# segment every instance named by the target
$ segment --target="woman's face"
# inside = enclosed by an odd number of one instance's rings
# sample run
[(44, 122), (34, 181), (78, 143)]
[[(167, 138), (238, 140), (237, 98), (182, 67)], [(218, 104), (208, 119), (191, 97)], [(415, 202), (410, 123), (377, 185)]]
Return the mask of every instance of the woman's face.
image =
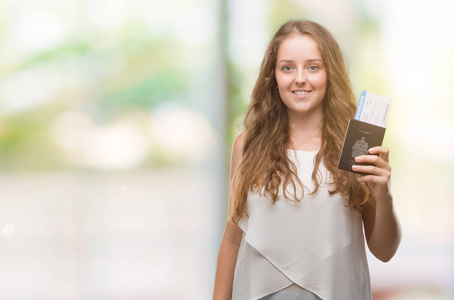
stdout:
[(290, 114), (296, 113), (299, 115), (318, 114), (322, 115), (322, 102), (325, 96), (327, 83), (327, 74), (325, 66), (321, 56), (318, 50), (317, 44), (311, 37), (300, 35), (292, 35), (284, 40), (281, 44), (277, 54), (277, 58), (275, 74), (280, 96), (282, 100), (288, 108)]

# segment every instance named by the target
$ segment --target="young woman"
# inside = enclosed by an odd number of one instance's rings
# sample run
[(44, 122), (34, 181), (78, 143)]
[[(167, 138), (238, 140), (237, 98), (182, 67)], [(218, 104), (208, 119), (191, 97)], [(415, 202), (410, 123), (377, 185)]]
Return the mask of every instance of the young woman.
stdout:
[(286, 299), (363, 300), (372, 299), (368, 266), (364, 242), (365, 235), (369, 249), (380, 260), (386, 262), (392, 258), (400, 244), (401, 230), (393, 205), (390, 183), (389, 149), (382, 147), (369, 148), (369, 153), (379, 155), (365, 155), (356, 158), (357, 163), (368, 162), (374, 164), (368, 166), (356, 165), (353, 170), (371, 174), (362, 176), (336, 169), (348, 121), (355, 113), (355, 100), (339, 46), (329, 32), (318, 24), (308, 21), (289, 21), (279, 29), (268, 46), (244, 121), (246, 130), (235, 139), (232, 152), (229, 215), (219, 252), (213, 300), (228, 299)]

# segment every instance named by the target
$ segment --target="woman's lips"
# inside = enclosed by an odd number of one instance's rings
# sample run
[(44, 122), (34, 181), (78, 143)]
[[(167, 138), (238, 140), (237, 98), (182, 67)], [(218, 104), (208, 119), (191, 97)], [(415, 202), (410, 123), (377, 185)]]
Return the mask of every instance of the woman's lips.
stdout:
[(296, 90), (291, 92), (293, 93), (293, 94), (297, 96), (297, 98), (303, 98), (309, 94), (310, 93), (312, 92), (310, 91)]
[(297, 91), (292, 91), (294, 94), (299, 95), (304, 95), (309, 93), (312, 91), (295, 90)]

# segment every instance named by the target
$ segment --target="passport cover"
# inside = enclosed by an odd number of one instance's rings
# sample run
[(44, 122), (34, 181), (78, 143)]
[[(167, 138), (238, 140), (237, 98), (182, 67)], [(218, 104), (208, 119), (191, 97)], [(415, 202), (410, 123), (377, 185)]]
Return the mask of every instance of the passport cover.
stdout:
[(338, 168), (347, 171), (365, 175), (366, 173), (352, 171), (352, 165), (374, 165), (370, 163), (355, 163), (355, 157), (367, 154), (369, 149), (375, 146), (381, 146), (382, 144), (386, 128), (375, 125), (354, 119), (350, 119), (348, 125), (344, 142), (338, 164)]

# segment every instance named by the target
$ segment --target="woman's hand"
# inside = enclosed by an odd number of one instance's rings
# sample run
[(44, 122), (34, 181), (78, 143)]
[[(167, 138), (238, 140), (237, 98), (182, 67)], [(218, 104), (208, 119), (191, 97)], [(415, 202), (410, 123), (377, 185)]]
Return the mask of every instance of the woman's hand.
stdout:
[(369, 149), (369, 153), (374, 154), (380, 154), (378, 155), (363, 155), (355, 158), (356, 163), (372, 163), (372, 166), (354, 165), (353, 164), (352, 169), (357, 172), (368, 173), (370, 174), (358, 177), (358, 181), (367, 183), (376, 197), (377, 201), (388, 199), (388, 200), (392, 199), (390, 188), (391, 167), (389, 163), (389, 149), (381, 146), (377, 146)]
[(398, 218), (393, 205), (394, 200), (391, 194), (390, 185), (391, 168), (389, 162), (389, 149), (383, 147), (377, 146), (369, 149), (369, 153), (379, 155), (365, 155), (355, 158), (355, 161), (359, 163), (373, 163), (369, 166), (357, 165), (352, 167), (354, 171), (369, 173), (358, 178), (358, 182), (366, 182), (376, 197), (376, 207), (368, 206), (363, 212), (363, 218), (366, 238), (370, 251), (379, 259), (384, 262), (388, 261), (393, 257), (399, 246), (401, 240), (402, 232)]

